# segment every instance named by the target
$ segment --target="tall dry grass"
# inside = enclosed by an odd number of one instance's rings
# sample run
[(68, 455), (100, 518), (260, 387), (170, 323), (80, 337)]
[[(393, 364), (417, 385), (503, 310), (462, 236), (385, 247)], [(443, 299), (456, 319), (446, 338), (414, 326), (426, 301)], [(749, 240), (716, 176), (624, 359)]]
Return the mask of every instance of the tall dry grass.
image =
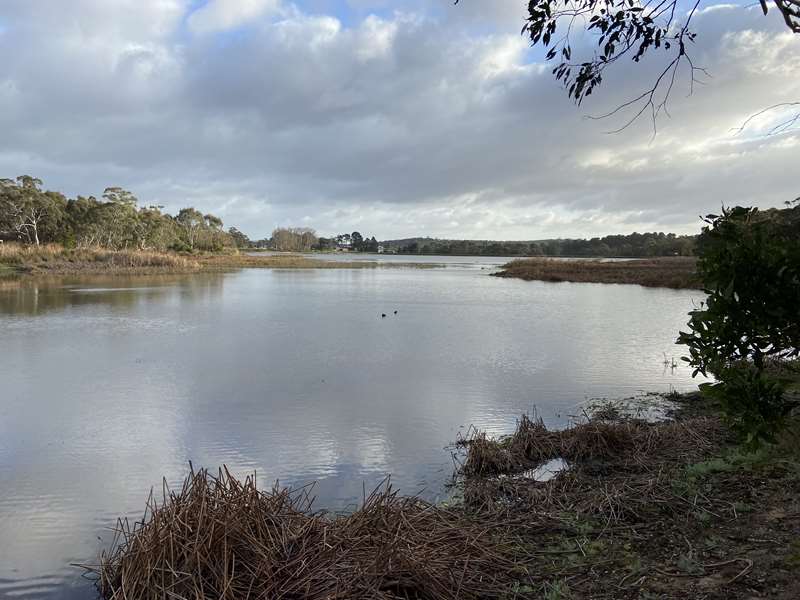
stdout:
[(316, 258), (312, 255), (288, 254), (268, 254), (262, 255), (240, 254), (209, 254), (198, 257), (205, 269), (252, 268), (297, 269), (363, 269), (386, 268), (435, 268), (436, 264), (365, 261), (343, 261), (327, 260)]
[(602, 461), (638, 461), (657, 453), (661, 461), (686, 457), (712, 446), (721, 431), (721, 424), (718, 418), (704, 417), (666, 423), (653, 423), (632, 419), (610, 422), (594, 419), (574, 425), (564, 430), (548, 430), (540, 419), (532, 419), (523, 414), (513, 435), (499, 439), (490, 439), (482, 432), (474, 430), (459, 443), (467, 447), (467, 455), (461, 470), (465, 476), (488, 476), (512, 473), (536, 466), (549, 459), (562, 458), (571, 462)]
[(692, 257), (667, 257), (665, 258), (641, 259), (626, 261), (604, 261), (597, 259), (566, 260), (546, 258), (537, 258), (516, 260), (506, 264), (495, 276), (554, 282), (569, 282), (635, 284), (650, 287), (663, 287), (680, 289), (689, 288), (698, 289), (702, 287), (696, 272), (696, 259)]
[(527, 572), (516, 549), (499, 541), (495, 535), (508, 521), (500, 516), (477, 519), (462, 512), (437, 507), (415, 498), (401, 497), (384, 485), (364, 500), (363, 506), (350, 515), (336, 516), (313, 511), (308, 493), (276, 488), (267, 493), (257, 489), (254, 476), (239, 481), (223, 468), (215, 477), (204, 470), (191, 473), (177, 493), (165, 489), (162, 503), (150, 499), (144, 520), (132, 526), (121, 520), (111, 552), (102, 556), (100, 566), (93, 568), (103, 599), (154, 600), (188, 598), (199, 600), (275, 598), (318, 600), (341, 599), (410, 599), (447, 600), (513, 597), (514, 586)]
[(370, 269), (379, 267), (402, 268), (432, 268), (436, 266), (432, 264), (398, 263), (382, 263), (374, 261), (341, 261), (323, 260), (307, 256), (286, 254), (256, 256), (238, 253), (215, 253), (192, 255), (142, 250), (112, 250), (96, 247), (69, 249), (57, 244), (50, 244), (38, 246), (14, 243), (0, 244), (0, 268), (4, 265), (12, 267), (20, 272), (62, 274), (68, 275), (86, 272), (92, 273), (185, 272), (197, 270), (216, 271), (244, 268), (299, 269)]
[(0, 244), (0, 263), (15, 267), (22, 271), (33, 272), (68, 273), (86, 271), (102, 271), (106, 272), (125, 271), (190, 271), (200, 267), (195, 260), (173, 253), (137, 250), (112, 250), (94, 247), (69, 249), (57, 244), (48, 244), (39, 246), (13, 243)]

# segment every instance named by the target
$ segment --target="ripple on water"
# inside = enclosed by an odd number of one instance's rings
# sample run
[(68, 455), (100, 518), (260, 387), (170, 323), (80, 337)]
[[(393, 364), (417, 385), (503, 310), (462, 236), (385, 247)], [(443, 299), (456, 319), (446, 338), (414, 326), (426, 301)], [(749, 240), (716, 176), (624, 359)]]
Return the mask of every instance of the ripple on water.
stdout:
[(78, 316), (67, 316), (25, 317), (5, 318), (3, 322), (3, 330), (9, 333), (23, 331), (27, 334), (46, 333), (51, 334), (62, 331), (80, 331), (82, 335), (95, 331), (105, 334), (112, 332), (120, 333), (131, 332), (161, 332), (168, 331), (177, 334), (184, 334), (196, 329), (198, 325), (189, 324), (172, 319), (146, 317), (140, 318), (113, 315), (101, 316)]
[(42, 599), (75, 600), (85, 600), (97, 597), (93, 582), (86, 578), (76, 577), (76, 573), (80, 573), (80, 569), (76, 566), (61, 571), (30, 578), (10, 579), (0, 579), (0, 598), (5, 599), (33, 598)]

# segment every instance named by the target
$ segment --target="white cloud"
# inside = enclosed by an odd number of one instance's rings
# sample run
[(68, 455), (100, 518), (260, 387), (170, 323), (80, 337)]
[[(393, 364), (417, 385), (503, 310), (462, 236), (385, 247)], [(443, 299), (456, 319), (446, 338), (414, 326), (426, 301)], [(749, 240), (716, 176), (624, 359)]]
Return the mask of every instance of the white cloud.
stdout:
[[(280, 9), (280, 19), (265, 18), (278, 4), (258, 4), (265, 12), (242, 12), (242, 4), (213, 2), (189, 14), (189, 0), (143, 1), (149, 21), (130, 13), (132, 1), (80, 0), (69, 4), (52, 1), (52, 19), (38, 17), (27, 2), (11, 0), (0, 7), (0, 19), (8, 28), (0, 38), (0, 122), (0, 177), (31, 173), (69, 194), (98, 194), (108, 185), (126, 185), (146, 203), (165, 204), (171, 211), (191, 203), (255, 237), (266, 236), (276, 224), (308, 224), (327, 234), (357, 228), (385, 239), (423, 233), (433, 236), (532, 239), (564, 235), (595, 235), (645, 229), (698, 230), (697, 215), (717, 209), (721, 203), (779, 204), (798, 195), (791, 168), (796, 162), (796, 133), (766, 139), (757, 135), (778, 116), (759, 120), (742, 135), (731, 131), (753, 113), (774, 103), (800, 98), (799, 36), (787, 36), (780, 19), (761, 16), (760, 11), (724, 6), (698, 16), (699, 35), (694, 58), (714, 76), (688, 99), (685, 77), (674, 89), (670, 119), (663, 119), (654, 141), (647, 119), (618, 135), (603, 134), (619, 122), (584, 120), (583, 114), (603, 112), (648, 87), (654, 74), (644, 65), (619, 65), (582, 110), (574, 107), (550, 76), (550, 65), (534, 62), (516, 27), (505, 28), (513, 5), (504, 2), (485, 27), (477, 27), (479, 13), (460, 4), (432, 15), (421, 9), (386, 13), (395, 3), (381, 3), (381, 15), (337, 15), (296, 6)], [(186, 35), (182, 23), (211, 14), (206, 35)], [(232, 34), (211, 31), (242, 20), (259, 24)], [(778, 40), (779, 46), (759, 43), (764, 39)]]
[(190, 29), (196, 33), (205, 33), (228, 30), (237, 27), (266, 14), (276, 12), (280, 7), (280, 0), (209, 0), (208, 3), (194, 11), (189, 17), (188, 22)]

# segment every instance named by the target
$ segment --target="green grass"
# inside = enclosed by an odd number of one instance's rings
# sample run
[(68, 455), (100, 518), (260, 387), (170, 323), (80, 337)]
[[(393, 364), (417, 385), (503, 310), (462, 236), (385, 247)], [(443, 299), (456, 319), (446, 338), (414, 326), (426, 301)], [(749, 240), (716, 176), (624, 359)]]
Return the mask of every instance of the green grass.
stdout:
[(685, 474), (689, 479), (700, 479), (714, 474), (731, 472), (743, 469), (751, 470), (774, 463), (772, 448), (764, 447), (755, 452), (749, 452), (739, 447), (735, 447), (722, 455), (709, 460), (695, 463), (686, 467)]
[(545, 585), (541, 596), (543, 600), (568, 600), (574, 597), (573, 596), (566, 581), (555, 581)]

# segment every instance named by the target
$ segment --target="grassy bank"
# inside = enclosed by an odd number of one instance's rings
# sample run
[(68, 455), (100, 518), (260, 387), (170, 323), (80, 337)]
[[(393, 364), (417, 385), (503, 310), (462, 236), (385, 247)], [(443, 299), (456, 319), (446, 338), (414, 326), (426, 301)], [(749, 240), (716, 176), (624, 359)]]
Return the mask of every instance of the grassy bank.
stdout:
[(326, 260), (299, 254), (277, 254), (261, 255), (239, 254), (209, 254), (197, 258), (203, 270), (222, 270), (236, 268), (317, 269), (363, 269), (386, 268), (431, 268), (437, 266), (433, 264), (388, 262), (368, 261), (364, 260), (352, 261)]
[[(253, 598), (257, 597), (398, 599), (517, 598), (639, 598), (800, 598), (800, 542), (800, 452), (796, 433), (758, 454), (743, 454), (732, 442), (728, 429), (698, 398), (684, 400), (673, 421), (648, 424), (604, 407), (579, 425), (563, 431), (548, 431), (538, 420), (522, 418), (514, 435), (495, 441), (476, 431), (461, 443), (465, 450), (461, 501), (435, 506), (379, 488), (357, 511), (343, 516), (314, 512), (304, 491), (258, 491), (253, 480), (238, 481), (223, 470), (216, 478), (205, 472), (192, 473), (181, 490), (167, 495), (157, 506), (152, 500), (143, 525), (121, 524), (118, 540), (94, 571), (104, 598)], [(523, 476), (525, 469), (553, 457), (569, 458), (570, 468), (546, 483)]]
[(649, 287), (684, 288), (701, 288), (695, 272), (696, 259), (692, 257), (670, 257), (624, 261), (605, 262), (597, 259), (563, 260), (542, 258), (516, 260), (506, 264), (495, 276), (554, 282), (573, 282), (635, 284)]
[(335, 261), (310, 258), (302, 255), (250, 255), (237, 253), (187, 254), (133, 250), (109, 250), (98, 248), (69, 249), (55, 244), (38, 246), (8, 243), (0, 245), (0, 275), (48, 275), (113, 274), (142, 274), (185, 273), (197, 271), (219, 271), (240, 268), (305, 269), (364, 269), (380, 267), (421, 268), (435, 266), (409, 263), (380, 263), (373, 261)]
[(7, 243), (0, 245), (0, 269), (5, 269), (7, 273), (67, 275), (86, 273), (91, 274), (109, 274), (120, 273), (124, 274), (149, 273), (190, 272), (200, 268), (199, 263), (192, 257), (171, 253), (126, 250), (116, 251), (96, 248), (78, 249), (69, 249), (53, 244), (38, 246)]

